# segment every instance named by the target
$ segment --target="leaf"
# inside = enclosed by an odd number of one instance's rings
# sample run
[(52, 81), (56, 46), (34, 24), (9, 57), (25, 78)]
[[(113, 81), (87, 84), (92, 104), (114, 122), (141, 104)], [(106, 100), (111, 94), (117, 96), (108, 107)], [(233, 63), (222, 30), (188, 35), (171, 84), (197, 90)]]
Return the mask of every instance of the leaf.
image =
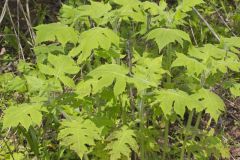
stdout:
[(36, 44), (39, 44), (43, 42), (51, 41), (53, 42), (57, 40), (58, 41), (63, 45), (65, 46), (67, 42), (71, 42), (75, 44), (77, 43), (78, 39), (78, 35), (72, 27), (69, 27), (65, 25), (58, 23), (52, 23), (50, 24), (43, 24), (36, 27), (34, 28), (37, 30), (36, 33)]
[(200, 89), (198, 92), (193, 95), (192, 96), (193, 99), (199, 100), (201, 104), (202, 104), (205, 109), (206, 107), (206, 112), (210, 114), (217, 123), (218, 119), (218, 118), (220, 115), (222, 113), (220, 112), (225, 110), (225, 105), (223, 101), (219, 96), (212, 92), (206, 89)]
[(217, 73), (217, 69), (218, 70), (223, 73), (227, 73), (229, 68), (231, 70), (237, 72), (239, 72), (240, 70), (240, 61), (239, 61), (237, 56), (236, 58), (230, 57), (226, 57), (225, 59), (221, 60), (217, 60), (211, 59), (211, 65), (212, 63), (211, 72), (213, 73)]
[(131, 20), (135, 22), (140, 22), (145, 23), (146, 19), (146, 15), (144, 15), (143, 9), (143, 5), (144, 5), (141, 1), (137, 0), (112, 0), (112, 2), (121, 6), (119, 9), (113, 11), (112, 13), (114, 13), (113, 18), (119, 17), (123, 19), (124, 20), (129, 21)]
[(80, 64), (84, 61), (91, 55), (92, 51), (92, 50), (100, 48), (107, 50), (109, 50), (112, 44), (118, 46), (119, 44), (120, 39), (119, 38), (113, 31), (107, 28), (96, 27), (81, 33), (81, 34), (79, 38), (80, 39), (79, 43), (81, 43), (76, 47), (71, 50), (69, 54), (70, 56), (74, 57), (80, 54), (78, 61), (79, 65)]
[[(87, 80), (84, 82), (80, 82), (77, 87), (77, 92), (79, 93), (83, 93), (83, 90), (86, 89), (88, 95), (89, 94), (91, 93), (91, 85), (93, 89), (93, 93), (96, 93), (100, 91), (105, 87), (107, 87), (113, 84), (114, 80), (115, 81), (114, 88), (114, 92), (115, 96), (117, 96), (122, 93), (125, 89), (128, 76), (127, 78), (127, 75), (128, 71), (125, 67), (115, 64), (105, 64), (95, 69), (87, 75), (93, 78), (89, 80)], [(82, 95), (86, 95), (86, 92), (85, 94)]]
[(44, 86), (45, 81), (44, 80), (39, 78), (35, 76), (26, 76), (25, 74), (24, 78), (25, 77), (27, 81), (28, 87), (29, 92), (32, 92), (41, 90)]
[(240, 95), (240, 83), (237, 83), (233, 85), (230, 89), (231, 94), (235, 96), (235, 97), (239, 97)]
[(64, 53), (64, 48), (62, 46), (58, 46), (55, 44), (51, 44), (49, 45), (45, 45), (35, 46), (34, 48), (34, 52), (37, 58), (37, 62), (43, 63), (46, 59), (47, 61), (48, 54), (51, 53)]
[(191, 42), (189, 35), (185, 32), (177, 29), (158, 28), (149, 32), (146, 37), (148, 41), (149, 40), (153, 39), (157, 44), (159, 49), (159, 52), (167, 45), (176, 41), (181, 44), (182, 47), (183, 45), (183, 40), (185, 40), (189, 42)]
[(60, 13), (60, 19), (61, 23), (69, 25), (73, 25), (79, 21), (83, 21), (84, 19), (85, 18), (81, 18), (81, 14), (79, 10), (70, 5), (62, 4), (62, 6), (60, 11), (61, 15)]
[(240, 48), (240, 37), (232, 37), (230, 38), (223, 38), (223, 41), (224, 45), (228, 46), (229, 48), (232, 47)]
[(90, 1), (91, 3), (91, 5), (81, 5), (79, 8), (78, 6), (79, 14), (84, 17), (85, 16), (89, 16), (94, 19), (100, 18), (106, 14), (110, 11), (112, 7), (111, 6), (109, 3), (98, 2)]
[(156, 96), (155, 95), (156, 101), (152, 104), (160, 103), (160, 105), (165, 116), (170, 115), (172, 115), (172, 112), (173, 110), (183, 118), (185, 112), (185, 108), (187, 107), (191, 110), (196, 109), (197, 112), (201, 111), (204, 109), (202, 105), (197, 101), (199, 100), (195, 100), (189, 95), (185, 92), (180, 90), (175, 90), (171, 89), (165, 90), (163, 89), (159, 91)]
[(76, 152), (81, 159), (82, 159), (84, 154), (91, 152), (92, 147), (95, 146), (95, 141), (101, 139), (100, 134), (101, 136), (101, 129), (97, 127), (96, 126), (91, 120), (87, 119), (86, 120), (80, 117), (77, 117), (77, 118), (69, 120), (63, 120), (60, 131), (58, 135), (58, 139), (60, 140), (60, 145), (70, 147), (70, 149)]
[(27, 131), (31, 124), (32, 125), (36, 125), (40, 126), (40, 124), (42, 120), (42, 115), (41, 111), (43, 111), (42, 105), (40, 104), (29, 104), (25, 103), (20, 105), (15, 106), (11, 106), (4, 111), (3, 124), (3, 129), (10, 127), (17, 127), (20, 123)]
[(139, 91), (142, 90), (146, 89), (150, 87), (157, 87), (161, 79), (163, 74), (167, 72), (162, 68), (162, 56), (156, 58), (152, 58), (144, 56), (142, 57), (138, 57), (140, 58), (136, 61), (136, 65), (133, 67), (133, 71), (134, 77), (133, 75), (132, 80), (134, 84)]
[(193, 10), (191, 9), (197, 5), (204, 3), (204, 1), (202, 0), (184, 0), (181, 2), (183, 3), (179, 5), (178, 8), (179, 9), (184, 12), (187, 12)]
[(187, 68), (187, 72), (191, 75), (194, 75), (196, 73), (197, 77), (198, 76), (205, 70), (206, 70), (206, 66), (198, 61), (198, 60), (195, 59), (187, 56), (181, 53), (177, 53), (176, 56), (177, 54), (177, 59), (172, 63), (172, 67), (174, 67), (183, 66)]
[(9, 81), (8, 82), (6, 86), (7, 90), (10, 91), (17, 91), (22, 92), (26, 91), (26, 84), (25, 80), (24, 80), (18, 76), (15, 76), (14, 78)]
[(167, 3), (164, 1), (160, 1), (159, 4), (150, 2), (148, 1), (146, 1), (142, 3), (142, 6), (144, 9), (145, 10), (151, 14), (152, 15), (157, 15), (165, 13), (163, 12), (167, 7)]
[(226, 51), (222, 49), (218, 48), (218, 47), (211, 44), (208, 44), (204, 45), (204, 47), (196, 48), (194, 47), (190, 48), (190, 49), (188, 53), (190, 55), (193, 57), (197, 58), (201, 60), (205, 63), (210, 59), (208, 58), (223, 59), (226, 55)]
[(76, 64), (72, 58), (68, 56), (62, 55), (58, 55), (58, 56), (51, 54), (48, 55), (48, 60), (52, 66), (48, 65), (41, 64), (37, 65), (39, 66), (39, 70), (43, 73), (47, 75), (53, 75), (57, 78), (58, 78), (66, 85), (70, 87), (74, 87), (74, 83), (72, 79), (66, 76), (66, 74), (77, 74), (80, 69)]
[(134, 150), (137, 154), (138, 149), (138, 145), (135, 138), (136, 136), (133, 130), (129, 129), (127, 126), (123, 126), (120, 130), (113, 132), (106, 140), (109, 142), (106, 147), (105, 150), (107, 150), (110, 156), (110, 160), (115, 160), (122, 159), (122, 156), (124, 156), (128, 159), (130, 159), (131, 154), (131, 150)]

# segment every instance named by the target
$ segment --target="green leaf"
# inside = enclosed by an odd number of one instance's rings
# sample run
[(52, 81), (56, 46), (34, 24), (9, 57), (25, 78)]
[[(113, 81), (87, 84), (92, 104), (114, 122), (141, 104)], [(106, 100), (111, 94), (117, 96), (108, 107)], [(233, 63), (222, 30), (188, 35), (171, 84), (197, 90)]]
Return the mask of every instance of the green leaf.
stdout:
[(69, 54), (70, 56), (74, 57), (80, 54), (78, 61), (78, 63), (81, 63), (87, 59), (91, 54), (94, 49), (96, 49), (101, 48), (105, 50), (109, 50), (112, 44), (118, 47), (120, 39), (119, 38), (113, 31), (107, 28), (96, 27), (81, 33), (81, 34), (79, 38), (80, 39), (79, 44), (80, 42), (79, 46), (76, 47), (71, 50)]
[(193, 99), (199, 100), (199, 102), (204, 106), (202, 107), (206, 108), (206, 112), (210, 114), (216, 122), (218, 119), (221, 113), (221, 111), (224, 111), (225, 109), (225, 105), (223, 101), (219, 96), (212, 92), (206, 89), (200, 89), (198, 92), (193, 95), (192, 96)]
[(98, 2), (90, 1), (91, 3), (91, 5), (81, 5), (79, 8), (78, 6), (79, 14), (84, 17), (85, 16), (89, 16), (94, 19), (96, 19), (100, 18), (106, 14), (110, 11), (112, 7), (111, 6), (109, 3)]
[(183, 66), (187, 68), (187, 72), (191, 75), (194, 75), (196, 73), (197, 77), (198, 76), (205, 70), (206, 70), (206, 66), (198, 61), (198, 60), (195, 59), (187, 56), (181, 53), (177, 53), (176, 56), (177, 54), (177, 59), (172, 63), (172, 67), (174, 67)]
[(143, 7), (145, 11), (149, 12), (151, 15), (155, 15), (164, 14), (164, 11), (167, 7), (167, 3), (164, 1), (160, 1), (159, 4), (150, 2), (148, 1), (146, 1), (142, 3), (142, 7)]
[(101, 136), (101, 129), (96, 127), (96, 126), (91, 120), (87, 119), (86, 120), (80, 117), (77, 117), (77, 118), (69, 120), (65, 120), (61, 123), (61, 127), (60, 131), (58, 135), (58, 139), (60, 140), (60, 145), (70, 147), (70, 149), (76, 152), (81, 159), (82, 159), (84, 154), (88, 154), (91, 150), (94, 145), (95, 147), (95, 141), (101, 139), (100, 134)]
[(185, 40), (189, 42), (191, 42), (189, 35), (185, 32), (177, 29), (158, 28), (149, 32), (146, 37), (148, 41), (149, 40), (153, 39), (157, 44), (159, 49), (159, 52), (167, 45), (176, 41), (181, 44), (182, 47), (183, 45), (183, 40)]
[(204, 3), (204, 1), (202, 0), (184, 0), (181, 2), (183, 3), (179, 5), (178, 8), (179, 9), (184, 12), (187, 12), (193, 10), (191, 9), (197, 5)]
[(240, 48), (240, 37), (233, 37), (229, 38), (223, 38), (223, 41), (224, 45), (225, 45), (230, 48), (231, 47), (233, 47)]
[(26, 91), (26, 84), (25, 80), (24, 80), (18, 76), (15, 76), (12, 80), (8, 81), (7, 85), (6, 86), (7, 90), (10, 91), (17, 91), (22, 92)]
[(136, 136), (134, 132), (134, 130), (130, 129), (126, 126), (123, 126), (120, 130), (113, 132), (106, 140), (109, 142), (106, 147), (105, 150), (107, 150), (110, 156), (110, 160), (116, 160), (124, 158), (121, 156), (125, 156), (128, 159), (130, 159), (131, 154), (131, 150), (135, 151), (137, 154), (138, 149), (138, 145), (135, 138)]
[(67, 42), (71, 42), (75, 44), (77, 43), (78, 39), (78, 35), (72, 27), (69, 27), (65, 25), (58, 23), (52, 23), (50, 24), (43, 24), (36, 27), (34, 28), (37, 30), (36, 35), (36, 44), (39, 44), (43, 42), (51, 41), (53, 42), (57, 40), (58, 41), (63, 45), (65, 46)]
[(25, 77), (27, 81), (28, 87), (29, 92), (32, 92), (42, 90), (40, 89), (44, 88), (44, 86), (45, 80), (39, 78), (35, 76), (26, 76), (25, 74), (24, 78)]
[(226, 51), (217, 47), (217, 46), (211, 44), (207, 44), (205, 45), (204, 46), (204, 47), (197, 48), (193, 47), (190, 48), (188, 54), (191, 55), (191, 56), (201, 60), (206, 63), (209, 59), (210, 58), (220, 59), (224, 59), (224, 58), (226, 55)]
[(211, 72), (213, 73), (217, 73), (218, 70), (223, 73), (227, 73), (229, 69), (236, 72), (240, 72), (240, 62), (237, 56), (236, 58), (233, 57), (226, 57), (225, 59), (221, 60), (219, 60), (211, 59)]
[(80, 68), (79, 68), (71, 57), (63, 55), (58, 55), (58, 56), (51, 54), (48, 55), (48, 60), (52, 66), (48, 65), (41, 64), (37, 65), (39, 66), (39, 70), (43, 73), (47, 75), (53, 75), (57, 78), (58, 78), (66, 85), (70, 87), (74, 87), (74, 81), (70, 78), (65, 75), (68, 74), (75, 74), (79, 72)]
[(156, 101), (152, 104), (160, 103), (161, 108), (165, 116), (170, 115), (172, 115), (172, 112), (173, 110), (179, 115), (183, 118), (185, 111), (185, 110), (187, 106), (189, 110), (196, 109), (198, 112), (203, 110), (204, 109), (202, 105), (197, 101), (199, 100), (195, 100), (189, 95), (185, 92), (180, 90), (176, 90), (170, 89), (166, 90), (162, 89), (163, 90), (158, 91), (156, 97), (155, 95)]
[(30, 104), (24, 103), (26, 104), (23, 104), (15, 106), (11, 106), (6, 110), (4, 111), (3, 124), (3, 129), (10, 127), (17, 127), (20, 123), (27, 131), (31, 124), (32, 125), (36, 125), (40, 126), (40, 124), (42, 120), (42, 115), (41, 111), (43, 111), (42, 105), (40, 104)]
[(226, 50), (218, 48), (219, 47), (209, 44), (208, 44), (203, 47), (198, 48), (192, 47), (189, 49), (188, 54), (193, 57), (199, 59), (200, 62), (206, 66), (207, 71), (212, 73), (214, 74), (218, 72), (216, 71), (219, 71), (223, 73), (226, 73), (228, 70), (229, 69), (233, 71), (238, 72), (240, 71), (240, 62), (238, 57), (235, 53), (231, 52), (226, 52)]
[[(101, 65), (101, 66), (95, 69), (87, 75), (93, 78), (89, 80), (87, 80), (84, 82), (80, 82), (77, 87), (77, 91), (80, 95), (80, 93), (84, 94), (82, 95), (79, 96), (89, 95), (91, 92), (91, 85), (93, 93), (96, 93), (100, 91), (105, 87), (107, 87), (113, 84), (114, 80), (115, 81), (114, 88), (114, 92), (115, 96), (117, 96), (123, 92), (124, 91), (125, 91), (126, 84), (128, 77), (127, 78), (128, 69), (122, 66), (115, 64), (104, 64), (106, 65)], [(84, 89), (85, 89), (86, 92), (84, 93)]]
[(239, 97), (240, 95), (240, 84), (238, 83), (237, 83), (233, 85), (230, 89), (231, 94), (235, 96), (235, 97)]
[(131, 80), (139, 91), (142, 90), (146, 89), (150, 87), (157, 87), (161, 79), (163, 74), (167, 72), (162, 68), (162, 56), (156, 58), (152, 58), (144, 56), (143, 57), (139, 57), (136, 62), (136, 64), (133, 68), (133, 74), (134, 74)]

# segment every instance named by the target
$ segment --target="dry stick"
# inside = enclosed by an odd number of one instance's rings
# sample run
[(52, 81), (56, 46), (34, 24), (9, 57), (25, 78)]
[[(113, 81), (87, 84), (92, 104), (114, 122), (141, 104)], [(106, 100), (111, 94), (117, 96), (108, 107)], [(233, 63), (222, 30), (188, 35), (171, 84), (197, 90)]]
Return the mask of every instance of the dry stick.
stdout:
[(218, 35), (211, 26), (205, 19), (198, 11), (194, 6), (193, 9), (204, 23), (206, 24), (209, 29), (218, 41), (220, 42), (220, 37)]
[(215, 10), (216, 12), (220, 18), (223, 23), (228, 29), (232, 34), (232, 35), (236, 37), (236, 35), (229, 26), (222, 16), (216, 8)]
[(21, 3), (22, 2), (19, 2), (19, 6), (23, 14), (25, 19), (28, 26), (28, 29), (31, 37), (32, 43), (31, 45), (34, 45), (35, 41), (34, 43), (35, 35), (35, 34), (32, 28), (32, 25), (31, 25), (29, 13), (26, 14), (24, 9)]
[(26, 8), (27, 16), (30, 22), (31, 19), (29, 7), (29, 0), (26, 0)]
[(8, 3), (8, 0), (6, 0), (4, 4), (4, 6), (2, 12), (0, 16), (0, 25), (5, 15)]
[(18, 42), (18, 46), (20, 51), (20, 53), (24, 61), (25, 61), (25, 58), (23, 53), (23, 49), (20, 42), (20, 39), (17, 33), (15, 25), (12, 18), (10, 10), (8, 4), (7, 6), (7, 11), (9, 15), (10, 20), (12, 24), (14, 33)]
[(195, 43), (198, 48), (198, 44), (193, 30), (190, 20), (189, 21), (189, 22), (191, 33), (193, 37)]

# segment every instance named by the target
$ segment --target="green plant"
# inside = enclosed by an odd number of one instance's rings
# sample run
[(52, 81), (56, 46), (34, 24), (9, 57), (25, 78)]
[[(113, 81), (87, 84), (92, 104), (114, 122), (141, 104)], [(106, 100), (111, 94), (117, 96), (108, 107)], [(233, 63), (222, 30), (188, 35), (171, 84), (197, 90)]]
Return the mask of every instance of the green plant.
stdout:
[[(218, 158), (229, 158), (228, 150), (221, 138), (214, 136), (214, 130), (208, 131), (208, 128), (200, 129), (200, 120), (205, 113), (209, 116), (209, 123), (217, 123), (220, 115), (226, 109), (223, 100), (211, 89), (217, 84), (222, 83), (227, 78), (240, 72), (239, 52), (236, 48), (240, 48), (240, 37), (221, 38), (221, 42), (203, 44), (199, 46), (193, 45), (186, 28), (192, 8), (199, 4), (205, 3), (201, 0), (195, 1), (184, 0), (174, 9), (168, 7), (166, 2), (162, 0), (158, 3), (147, 1), (142, 2), (138, 0), (111, 0), (101, 2), (85, 1), (77, 7), (69, 5), (63, 5), (58, 23), (43, 24), (36, 27), (36, 44), (35, 49), (36, 63), (28, 63), (21, 61), (18, 66), (18, 71), (17, 75), (6, 73), (0, 76), (0, 88), (3, 95), (17, 94), (22, 96), (12, 100), (7, 96), (2, 98), (1, 106), (5, 106), (2, 121), (2, 131), (6, 137), (3, 139), (10, 139), (14, 132), (18, 133), (16, 138), (20, 145), (15, 145), (9, 141), (5, 143), (4, 152), (9, 153), (3, 158), (11, 157), (16, 159), (15, 151), (20, 153), (29, 159), (35, 157), (39, 159), (102, 159), (106, 160), (129, 159), (206, 159), (213, 157)], [(235, 96), (239, 96), (239, 83), (235, 81), (228, 87)], [(11, 135), (6, 131), (7, 127), (11, 130)], [(20, 151), (20, 147), (25, 147), (26, 151)], [(15, 147), (9, 147), (9, 143)], [(175, 127), (171, 128), (174, 123)]]

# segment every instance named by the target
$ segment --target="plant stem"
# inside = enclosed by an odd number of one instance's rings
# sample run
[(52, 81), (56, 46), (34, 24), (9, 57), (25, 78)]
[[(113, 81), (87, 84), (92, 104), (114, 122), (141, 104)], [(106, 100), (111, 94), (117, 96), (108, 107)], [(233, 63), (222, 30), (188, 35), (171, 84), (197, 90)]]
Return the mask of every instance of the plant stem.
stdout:
[(84, 154), (83, 156), (84, 160), (89, 160), (89, 158), (87, 154)]
[[(199, 125), (200, 125), (200, 121), (202, 116), (202, 112), (201, 111), (198, 115), (197, 120), (194, 127), (194, 130), (198, 129)], [(196, 132), (193, 132), (192, 137), (193, 141), (194, 140), (196, 136)], [(191, 153), (188, 153), (187, 159), (190, 160), (191, 156)]]
[(13, 160), (15, 160), (15, 159), (11, 150), (5, 139), (3, 137), (4, 144), (6, 145), (7, 149), (9, 152)]
[(183, 147), (182, 145), (180, 160), (184, 160), (184, 156), (186, 145), (188, 132), (190, 129), (193, 116), (194, 111), (192, 110), (189, 115), (186, 128), (186, 132), (184, 136)]
[(163, 156), (163, 160), (167, 159), (166, 158), (167, 153), (166, 150), (168, 147), (168, 143), (169, 143), (168, 139), (169, 129), (169, 120), (166, 119), (165, 121), (165, 125), (164, 138), (164, 145)]
[[(140, 126), (140, 133), (143, 133), (144, 131), (144, 104), (143, 99), (144, 98), (140, 97), (138, 105), (139, 112)], [(141, 160), (144, 160), (145, 158), (145, 153), (144, 142), (144, 138), (141, 138), (140, 141), (140, 152)], [(143, 93), (145, 92), (144, 90)]]

